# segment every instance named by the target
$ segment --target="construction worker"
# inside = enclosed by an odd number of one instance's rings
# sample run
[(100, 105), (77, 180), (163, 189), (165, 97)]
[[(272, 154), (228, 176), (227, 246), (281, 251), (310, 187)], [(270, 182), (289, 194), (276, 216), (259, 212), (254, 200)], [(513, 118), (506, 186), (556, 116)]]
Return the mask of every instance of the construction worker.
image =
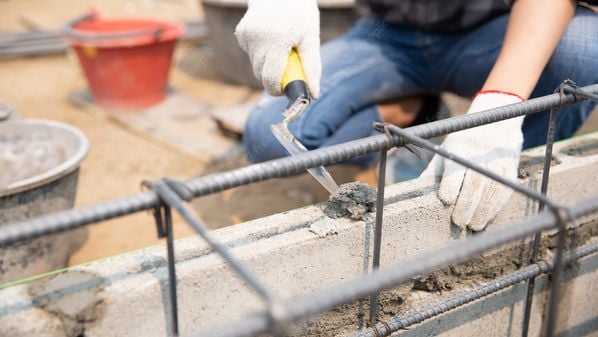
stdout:
[[(361, 16), (350, 31), (320, 47), (319, 32), (319, 13), (316, 0), (249, 0), (248, 9), (235, 31), (240, 45), (249, 55), (255, 76), (262, 81), (267, 92), (254, 108), (246, 125), (244, 140), (249, 158), (253, 161), (262, 161), (288, 155), (272, 135), (268, 126), (282, 121), (281, 110), (288, 104), (281, 91), (281, 80), (290, 50), (296, 47), (302, 61), (310, 94), (316, 100), (290, 127), (291, 132), (310, 150), (372, 135), (372, 121), (385, 121), (404, 127), (438, 118), (434, 110), (438, 108), (438, 94), (448, 91), (464, 97), (474, 97), (467, 114), (523, 101), (528, 98), (550, 94), (565, 79), (573, 79), (579, 86), (598, 83), (598, 14), (570, 0), (455, 0), (356, 0), (356, 7)], [(545, 144), (548, 112), (508, 120), (451, 134), (444, 140), (443, 147), (511, 180), (516, 180), (521, 149)], [(427, 168), (441, 179), (438, 196), (445, 204), (453, 206), (452, 219), (454, 224), (477, 231), (484, 229), (510, 198), (512, 190), (448, 160), (436, 156)], [(562, 108), (556, 132), (556, 140), (571, 137), (588, 117), (595, 104), (586, 101)], [(354, 160), (356, 164), (369, 165), (376, 161), (373, 155)]]

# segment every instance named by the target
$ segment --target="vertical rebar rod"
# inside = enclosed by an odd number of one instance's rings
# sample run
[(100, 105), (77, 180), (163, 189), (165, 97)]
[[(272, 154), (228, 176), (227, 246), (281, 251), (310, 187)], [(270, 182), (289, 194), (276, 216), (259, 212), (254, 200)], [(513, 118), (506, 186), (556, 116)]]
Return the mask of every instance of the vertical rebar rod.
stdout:
[[(552, 274), (548, 312), (546, 322), (545, 337), (554, 337), (557, 324), (560, 298), (560, 286), (564, 265), (563, 257), (565, 248), (567, 224), (574, 221), (568, 209), (559, 209), (557, 213), (558, 227), (557, 248), (556, 253), (554, 270)], [(566, 80), (559, 88), (561, 100), (561, 104), (565, 93), (572, 93), (598, 102), (598, 95), (591, 94), (577, 88), (575, 84), (570, 80)]]
[(557, 249), (555, 256), (554, 270), (552, 274), (551, 285), (545, 334), (546, 337), (555, 337), (556, 320), (558, 319), (558, 314), (560, 298), (560, 283), (564, 266), (563, 259), (565, 247), (566, 235), (566, 228), (568, 223), (573, 221), (573, 218), (567, 209), (560, 209), (556, 212), (558, 228)]
[[(384, 200), (385, 182), (387, 155), (387, 149), (381, 151), (379, 166), (377, 191), (376, 210), (375, 220), (374, 239), (373, 258), (372, 262), (373, 270), (379, 269), (380, 263), (382, 231), (383, 218)], [(377, 322), (379, 292), (370, 296), (370, 314), (369, 318), (371, 326), (375, 326), (376, 320)]]
[(178, 321), (178, 312), (176, 309), (176, 277), (174, 267), (174, 246), (172, 231), (172, 223), (170, 211), (170, 207), (174, 208), (179, 214), (203, 239), (211, 248), (214, 252), (224, 259), (227, 263), (264, 301), (267, 304), (270, 315), (272, 331), (276, 337), (283, 336), (286, 332), (286, 310), (280, 303), (260, 281), (238, 260), (234, 256), (230, 251), (227, 246), (215, 239), (205, 225), (190, 210), (184, 203), (180, 193), (186, 194), (185, 188), (176, 185), (181, 183), (171, 179), (165, 179), (152, 182), (147, 182), (143, 184), (154, 191), (164, 205), (165, 212), (163, 221), (166, 225), (166, 229), (162, 233), (166, 232), (167, 238), (168, 259), (170, 283), (170, 293), (172, 302), (175, 310), (173, 312), (173, 336), (178, 337), (178, 322), (174, 325), (175, 319)]
[(548, 198), (547, 196), (536, 191), (520, 185), (501, 176), (469, 160), (454, 154), (427, 140), (413, 134), (407, 131), (392, 125), (387, 125), (388, 129), (392, 132), (400, 136), (413, 143), (460, 164), (500, 183), (516, 191), (541, 202), (547, 205), (554, 214), (557, 219), (557, 224), (559, 232), (557, 249), (555, 259), (555, 268), (552, 275), (552, 283), (551, 287), (545, 336), (550, 337), (554, 336), (555, 321), (558, 313), (559, 293), (559, 287), (563, 264), (562, 260), (566, 236), (566, 225), (572, 218), (568, 209), (564, 208)]
[(169, 290), (171, 306), (172, 330), (172, 335), (175, 337), (179, 337), (178, 314), (177, 291), (177, 284), (175, 260), (174, 243), (174, 238), (172, 222), (171, 211), (170, 207), (164, 206), (164, 217), (166, 229), (167, 258), (169, 285)]
[[(157, 234), (158, 238), (166, 238), (167, 258), (168, 280), (170, 311), (170, 336), (178, 337), (179, 333), (178, 326), (178, 309), (176, 283), (177, 283), (176, 276), (174, 249), (173, 229), (172, 225), (171, 210), (169, 206), (161, 205), (154, 208), (153, 214), (157, 229)], [(149, 186), (148, 184), (144, 183), (144, 186)]]
[(159, 196), (162, 201), (169, 206), (174, 208), (178, 213), (202, 238), (216, 254), (223, 258), (234, 271), (267, 303), (273, 303), (273, 297), (268, 288), (255, 277), (232, 253), (228, 247), (212, 236), (206, 225), (187, 207), (176, 193), (164, 182), (159, 180), (152, 184), (152, 188)]
[[(560, 108), (553, 108), (550, 112), (549, 125), (548, 125), (546, 146), (541, 186), (541, 193), (546, 196), (547, 194), (552, 158), (552, 155), (557, 118)], [(533, 302), (533, 296), (535, 289), (535, 277), (531, 277), (528, 281), (528, 283), (523, 321), (522, 326), (522, 337), (528, 337), (529, 331), (529, 325), (531, 317), (531, 310)], [(532, 250), (529, 261), (529, 264), (536, 264), (541, 244), (542, 232), (537, 232), (534, 237)], [(538, 213), (542, 212), (545, 207), (545, 203), (539, 200)]]

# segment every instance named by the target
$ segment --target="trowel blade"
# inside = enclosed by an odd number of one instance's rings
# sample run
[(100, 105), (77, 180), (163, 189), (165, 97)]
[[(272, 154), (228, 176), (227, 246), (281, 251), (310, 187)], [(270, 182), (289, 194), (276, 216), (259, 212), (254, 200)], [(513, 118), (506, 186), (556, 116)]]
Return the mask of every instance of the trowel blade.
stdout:
[[(284, 123), (271, 125), (271, 129), (275, 137), (286, 150), (293, 156), (308, 151), (303, 144), (296, 139), (289, 131)], [(307, 170), (318, 182), (332, 194), (338, 189), (338, 186), (330, 174), (323, 165), (307, 169)]]

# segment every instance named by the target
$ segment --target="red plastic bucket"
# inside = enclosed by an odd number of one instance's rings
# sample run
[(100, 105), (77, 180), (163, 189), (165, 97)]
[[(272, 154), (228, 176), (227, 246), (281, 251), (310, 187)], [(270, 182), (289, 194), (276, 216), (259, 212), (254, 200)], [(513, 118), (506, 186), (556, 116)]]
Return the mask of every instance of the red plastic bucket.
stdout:
[(102, 19), (95, 13), (69, 23), (65, 30), (65, 36), (75, 51), (86, 76), (94, 101), (101, 106), (109, 108), (133, 109), (150, 106), (163, 100), (166, 94), (168, 78), (175, 43), (185, 30), (183, 26), (174, 23), (150, 19), (130, 19), (126, 18)]

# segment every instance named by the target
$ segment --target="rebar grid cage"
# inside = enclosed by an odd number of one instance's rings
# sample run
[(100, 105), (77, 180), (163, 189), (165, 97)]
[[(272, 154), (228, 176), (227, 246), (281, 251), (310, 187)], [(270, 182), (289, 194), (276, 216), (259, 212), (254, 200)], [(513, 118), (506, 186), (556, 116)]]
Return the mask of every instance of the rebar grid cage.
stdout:
[[(284, 336), (290, 324), (327, 311), (337, 306), (370, 296), (369, 328), (355, 333), (351, 336), (385, 336), (513, 285), (527, 280), (528, 286), (523, 321), (523, 336), (527, 336), (536, 275), (552, 272), (549, 303), (544, 335), (554, 337), (556, 319), (558, 312), (559, 286), (564, 265), (598, 251), (598, 243), (590, 244), (565, 252), (565, 228), (579, 217), (598, 211), (598, 194), (570, 205), (561, 205), (546, 196), (549, 181), (554, 135), (559, 107), (583, 100), (598, 101), (598, 84), (580, 88), (570, 81), (564, 81), (553, 94), (490, 110), (446, 119), (403, 129), (387, 124), (374, 124), (382, 134), (225, 172), (208, 175), (185, 182), (180, 182), (169, 178), (143, 183), (150, 191), (81, 208), (5, 225), (0, 229), (0, 246), (76, 228), (144, 210), (153, 210), (158, 236), (166, 240), (169, 282), (171, 335), (178, 336), (177, 282), (171, 212), (173, 208), (229, 265), (263, 300), (267, 310), (249, 315), (239, 320), (201, 332), (199, 336), (253, 336), (269, 333), (275, 336)], [(329, 288), (325, 288), (289, 301), (283, 301), (266, 287), (233, 255), (228, 247), (215, 239), (207, 228), (184, 202), (196, 198), (250, 183), (294, 175), (316, 166), (333, 164), (372, 152), (380, 152), (372, 272)], [(537, 215), (491, 233), (482, 233), (472, 238), (418, 255), (380, 270), (381, 243), (383, 223), (386, 157), (389, 149), (412, 144), (454, 161), (538, 202), (539, 207)], [(425, 139), (546, 110), (550, 110), (543, 175), (540, 191), (525, 187), (491, 172), (471, 161), (449, 152)], [(529, 264), (512, 273), (498, 278), (488, 283), (386, 321), (377, 323), (378, 295), (381, 291), (400, 284), (416, 276), (452, 264), (463, 262), (474, 256), (515, 240), (524, 238), (534, 235), (532, 251)], [(549, 229), (558, 229), (556, 256), (550, 261), (537, 260), (542, 232)]]

